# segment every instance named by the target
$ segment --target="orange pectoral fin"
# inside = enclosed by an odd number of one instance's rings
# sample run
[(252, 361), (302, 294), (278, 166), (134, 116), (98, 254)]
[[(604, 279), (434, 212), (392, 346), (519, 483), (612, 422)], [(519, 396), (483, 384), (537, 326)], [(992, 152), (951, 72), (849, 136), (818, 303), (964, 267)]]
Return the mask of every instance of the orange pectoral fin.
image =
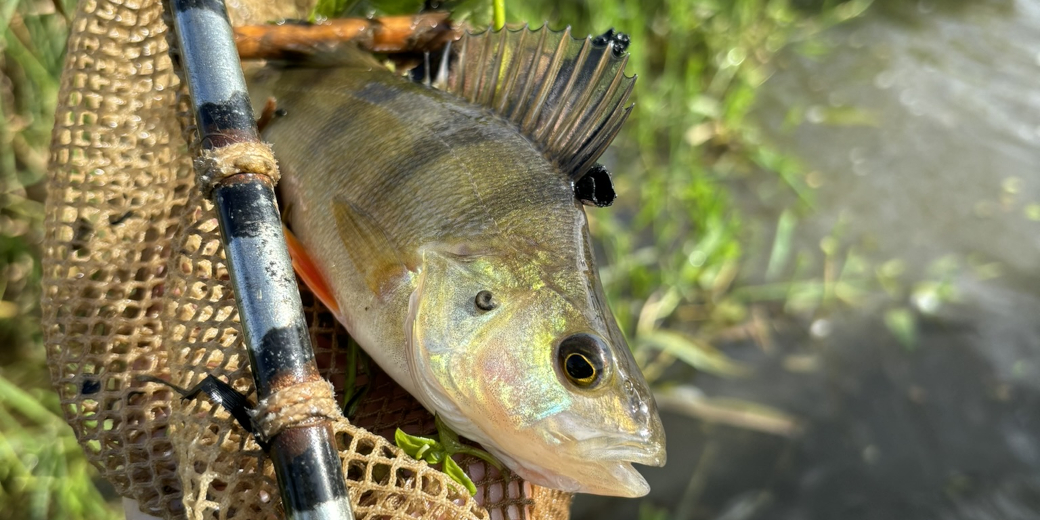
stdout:
[(338, 317), (340, 313), (339, 307), (332, 293), (331, 287), (326, 281), (303, 246), (289, 229), (283, 226), (285, 236), (293, 267), (295, 271), (313, 293), (332, 313)]

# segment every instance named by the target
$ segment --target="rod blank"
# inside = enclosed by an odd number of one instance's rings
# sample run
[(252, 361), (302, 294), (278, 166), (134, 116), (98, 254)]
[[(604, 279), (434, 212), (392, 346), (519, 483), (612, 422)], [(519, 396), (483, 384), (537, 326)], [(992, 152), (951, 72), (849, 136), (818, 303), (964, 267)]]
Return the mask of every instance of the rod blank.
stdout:
[[(320, 380), (297, 286), (285, 242), (271, 178), (258, 172), (241, 171), (216, 181), (212, 193), (255, 382), (261, 400), (293, 386)], [(200, 153), (218, 153), (225, 147), (241, 143), (259, 143), (258, 133), (226, 10), (223, 0), (169, 0), (183, 71), (187, 81), (200, 136)], [(285, 509), (290, 518), (311, 520), (354, 519), (330, 423), (319, 418), (285, 430), (271, 439), (269, 454), (275, 468)]]

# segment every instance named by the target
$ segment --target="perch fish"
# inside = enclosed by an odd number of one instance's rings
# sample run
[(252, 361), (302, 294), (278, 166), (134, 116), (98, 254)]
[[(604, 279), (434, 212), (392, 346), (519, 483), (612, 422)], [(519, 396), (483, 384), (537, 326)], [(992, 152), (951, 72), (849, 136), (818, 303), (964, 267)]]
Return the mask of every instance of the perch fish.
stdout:
[(294, 240), (289, 240), (298, 272), (365, 350), (395, 380), (458, 433), (477, 442), (523, 478), (540, 485), (568, 491), (621, 496), (644, 496), (650, 488), (631, 463), (659, 466), (665, 463), (664, 433), (653, 398), (606, 303), (596, 269), (583, 205), (575, 193), (576, 187), (608, 186), (605, 170), (593, 167), (631, 110), (624, 107), (635, 79), (622, 73), (627, 56), (613, 33), (580, 41), (563, 32), (525, 29), (466, 35), (445, 52), (434, 81), (413, 81), (394, 73), (360, 51), (339, 50), (328, 64), (268, 66), (250, 77), (254, 106), (274, 97), (279, 110), (262, 134), (273, 145), (282, 173), (280, 188)]

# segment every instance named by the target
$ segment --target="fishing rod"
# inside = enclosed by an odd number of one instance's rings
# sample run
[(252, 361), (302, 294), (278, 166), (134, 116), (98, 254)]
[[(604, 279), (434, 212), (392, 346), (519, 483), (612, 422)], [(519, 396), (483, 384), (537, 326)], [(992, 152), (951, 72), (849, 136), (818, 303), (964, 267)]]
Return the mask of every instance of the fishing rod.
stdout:
[[(167, 0), (167, 8), (172, 18), (182, 71), (187, 81), (200, 140), (195, 163), (198, 187), (214, 202), (259, 401), (250, 414), (258, 438), (273, 463), (285, 511), (289, 518), (313, 520), (354, 519), (330, 420), (341, 416), (330, 386), (318, 372), (298, 288), (287, 249), (273, 188), (279, 175), (271, 149), (260, 140), (224, 0)], [(209, 392), (219, 402), (220, 393)]]

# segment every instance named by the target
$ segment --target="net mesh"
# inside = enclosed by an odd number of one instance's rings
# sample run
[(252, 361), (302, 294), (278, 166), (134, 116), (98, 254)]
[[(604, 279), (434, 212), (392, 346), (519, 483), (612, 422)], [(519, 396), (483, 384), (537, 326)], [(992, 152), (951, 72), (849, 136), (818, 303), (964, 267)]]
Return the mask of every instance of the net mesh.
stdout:
[[(283, 518), (273, 467), (254, 440), (227, 413), (204, 399), (184, 401), (164, 385), (141, 382), (135, 377), (146, 373), (188, 388), (212, 373), (248, 395), (255, 393), (213, 208), (196, 192), (184, 128), (183, 88), (170, 60), (162, 6), (157, 0), (84, 0), (80, 2), (69, 41), (51, 149), (44, 254), (43, 322), (50, 371), (66, 417), (90, 460), (122, 495), (136, 500), (144, 512), (164, 518)], [(429, 435), (435, 431), (433, 416), (373, 365), (355, 362), (346, 332), (315, 298), (303, 294), (319, 369), (336, 387), (339, 400), (349, 382), (366, 389), (352, 421), (332, 425), (358, 518), (421, 518), (566, 519), (571, 495), (531, 485), (512, 474), (503, 475), (474, 457), (457, 459), (479, 487), (473, 498), (441, 472), (404, 454), (389, 441), (398, 426), (410, 434)], [(307, 1), (279, 3), (241, 0), (227, 2), (234, 23), (255, 23), (306, 16)]]

